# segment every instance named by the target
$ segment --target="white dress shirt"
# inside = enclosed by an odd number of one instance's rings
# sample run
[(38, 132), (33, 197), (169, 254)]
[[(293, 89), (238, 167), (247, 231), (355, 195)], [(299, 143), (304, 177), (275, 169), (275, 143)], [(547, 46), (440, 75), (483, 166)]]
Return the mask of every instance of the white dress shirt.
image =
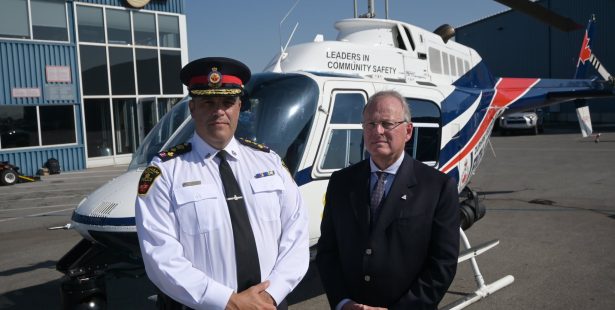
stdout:
[[(161, 175), (154, 180), (148, 192), (136, 198), (136, 223), (145, 269), (152, 282), (166, 294), (182, 304), (195, 309), (224, 309), (237, 286), (234, 245), (231, 222), (219, 173), (219, 161), (214, 155), (219, 152), (195, 134), (190, 141), (192, 150), (165, 161), (156, 156), (151, 164), (161, 169)], [(257, 247), (262, 281), (269, 280), (271, 286), (266, 290), (278, 304), (296, 287), (306, 272), (309, 264), (308, 225), (307, 214), (297, 186), (275, 152), (265, 152), (242, 144), (233, 138), (225, 148), (229, 155), (227, 159), (241, 188)]]

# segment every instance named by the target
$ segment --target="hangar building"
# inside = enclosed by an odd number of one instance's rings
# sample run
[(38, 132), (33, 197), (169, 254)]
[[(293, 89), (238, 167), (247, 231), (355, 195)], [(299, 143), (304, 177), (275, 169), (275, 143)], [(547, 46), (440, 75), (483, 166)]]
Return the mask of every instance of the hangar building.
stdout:
[[(565, 32), (549, 26), (523, 13), (512, 10), (508, 10), (456, 28), (456, 41), (474, 48), (481, 56), (494, 75), (500, 77), (534, 77), (571, 79), (574, 75), (585, 28), (571, 32)], [(605, 0), (542, 0), (537, 2), (552, 11), (569, 18), (586, 27), (588, 19), (595, 14), (596, 21), (594, 33), (593, 52), (611, 74), (615, 74), (615, 7), (615, 1)], [(615, 99), (594, 99), (589, 101), (592, 120), (595, 126), (615, 124)], [(545, 122), (556, 122), (577, 123), (574, 103), (570, 102), (545, 109)], [(599, 75), (593, 68), (588, 74), (587, 78)]]
[(63, 171), (83, 169), (89, 167), (128, 163), (140, 142), (166, 111), (186, 94), (179, 80), (179, 71), (188, 59), (184, 0), (4, 0), (0, 14), (0, 160), (19, 166), (23, 174), (35, 174), (49, 158), (58, 159)]

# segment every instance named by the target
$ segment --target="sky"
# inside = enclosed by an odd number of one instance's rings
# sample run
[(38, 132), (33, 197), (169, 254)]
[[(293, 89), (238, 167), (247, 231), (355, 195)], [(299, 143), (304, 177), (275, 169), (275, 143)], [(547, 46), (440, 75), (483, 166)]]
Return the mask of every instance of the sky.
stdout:
[[(185, 0), (185, 10), (187, 22), (189, 60), (212, 56), (220, 56), (234, 58), (243, 62), (254, 72), (261, 72), (268, 63), (287, 41), (297, 22), (299, 24), (291, 40), (290, 45), (312, 41), (317, 34), (323, 34), (325, 40), (335, 40), (337, 32), (334, 27), (335, 21), (354, 17), (354, 0), (299, 0), (298, 5), (296, 0)], [(409, 23), (431, 31), (445, 23), (457, 27), (506, 10), (506, 7), (492, 0), (389, 0), (389, 18)], [(384, 0), (375, 0), (377, 18), (385, 18)], [(359, 15), (367, 12), (367, 0), (357, 0), (357, 10)], [(281, 21), (293, 6), (295, 6), (283, 23)]]

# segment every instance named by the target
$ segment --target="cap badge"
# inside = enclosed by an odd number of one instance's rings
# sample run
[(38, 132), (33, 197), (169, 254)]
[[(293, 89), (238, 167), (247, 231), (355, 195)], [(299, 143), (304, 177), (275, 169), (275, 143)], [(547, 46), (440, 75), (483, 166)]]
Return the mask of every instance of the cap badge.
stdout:
[(211, 72), (209, 73), (208, 78), (209, 83), (208, 85), (212, 88), (218, 88), (220, 87), (222, 83), (221, 82), (222, 78), (220, 73), (218, 71), (217, 67), (213, 67)]

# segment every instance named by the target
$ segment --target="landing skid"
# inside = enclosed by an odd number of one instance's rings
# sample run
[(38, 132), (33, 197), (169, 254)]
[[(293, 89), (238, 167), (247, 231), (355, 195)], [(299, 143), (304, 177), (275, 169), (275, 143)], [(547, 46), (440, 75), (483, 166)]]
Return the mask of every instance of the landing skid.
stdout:
[(461, 239), (465, 248), (460, 254), (458, 260), (458, 264), (467, 260), (470, 261), (474, 275), (477, 288), (474, 292), (443, 307), (439, 310), (453, 310), (462, 309), (480, 300), (513, 283), (515, 278), (511, 275), (508, 275), (490, 284), (486, 284), (484, 279), (479, 269), (476, 257), (499, 244), (499, 240), (495, 240), (484, 243), (474, 247), (471, 246), (467, 237), (462, 229), (460, 227), (460, 233)]

